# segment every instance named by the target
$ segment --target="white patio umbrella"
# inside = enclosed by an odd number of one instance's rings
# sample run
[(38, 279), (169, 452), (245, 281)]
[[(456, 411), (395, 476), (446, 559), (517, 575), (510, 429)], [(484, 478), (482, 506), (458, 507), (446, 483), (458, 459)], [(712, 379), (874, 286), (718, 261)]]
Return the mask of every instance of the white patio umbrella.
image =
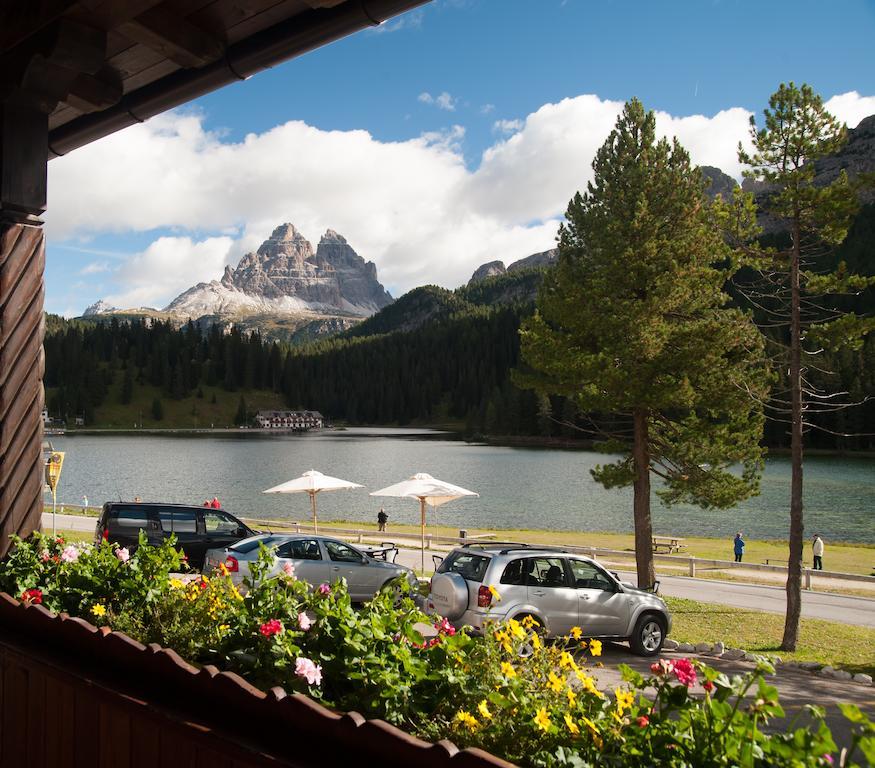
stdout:
[(316, 504), (316, 494), (322, 491), (340, 490), (365, 487), (363, 485), (333, 477), (327, 476), (315, 470), (310, 470), (295, 479), (263, 491), (263, 493), (301, 493), (305, 492), (310, 495), (314, 528), (314, 532), (318, 532)]
[(437, 479), (426, 473), (418, 473), (407, 480), (370, 493), (371, 496), (379, 496), (413, 498), (419, 499), (421, 510), (421, 568), (425, 571), (425, 562), (424, 558), (425, 542), (426, 504), (436, 507), (460, 497), (479, 497), (478, 493), (451, 484)]

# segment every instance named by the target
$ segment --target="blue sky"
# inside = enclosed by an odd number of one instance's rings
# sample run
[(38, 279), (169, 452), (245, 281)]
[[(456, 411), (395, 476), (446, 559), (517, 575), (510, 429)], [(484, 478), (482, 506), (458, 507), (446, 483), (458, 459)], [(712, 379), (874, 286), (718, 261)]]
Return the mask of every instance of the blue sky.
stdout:
[[(734, 146), (743, 135), (748, 112), (759, 114), (780, 81), (809, 82), (825, 99), (853, 93), (831, 103), (848, 123), (875, 112), (875, 69), (871, 54), (875, 31), (875, 2), (751, 1), (438, 0), (422, 8), (205, 97), (178, 111), (51, 162), (46, 286), (48, 311), (76, 315), (97, 298), (109, 297), (115, 304), (161, 306), (194, 282), (215, 279), (282, 220), (294, 221), (314, 244), (327, 226), (339, 230), (364, 257), (376, 262), (381, 279), (395, 295), (423, 282), (460, 285), (481, 262), (501, 257), (506, 263), (549, 246), (568, 197), (586, 183), (591, 152), (604, 140), (621, 102), (634, 95), (662, 114), (662, 130), (678, 134), (697, 162), (718, 164), (734, 175)], [(116, 169), (86, 176), (87, 161), (96, 159)]]

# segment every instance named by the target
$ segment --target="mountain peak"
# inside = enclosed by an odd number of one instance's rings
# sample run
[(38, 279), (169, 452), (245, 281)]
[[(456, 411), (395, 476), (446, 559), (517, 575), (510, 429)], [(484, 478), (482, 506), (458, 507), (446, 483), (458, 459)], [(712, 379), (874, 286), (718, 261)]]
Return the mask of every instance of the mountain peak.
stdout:
[(323, 243), (334, 243), (347, 244), (347, 240), (341, 235), (334, 230), (329, 228), (322, 237), (320, 241), (320, 245)]
[(276, 227), (269, 238), (269, 241), (282, 242), (291, 242), (296, 240), (303, 239), (303, 235), (299, 232), (293, 224), (287, 222)]

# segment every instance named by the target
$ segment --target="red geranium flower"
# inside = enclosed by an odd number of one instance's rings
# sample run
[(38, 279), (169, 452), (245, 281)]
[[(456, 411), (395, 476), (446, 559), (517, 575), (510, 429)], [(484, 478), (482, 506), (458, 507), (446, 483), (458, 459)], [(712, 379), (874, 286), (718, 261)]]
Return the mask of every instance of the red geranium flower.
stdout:
[(646, 716), (641, 716), (637, 718), (637, 723), (639, 727), (643, 728), (649, 725), (649, 718)]
[(271, 619), (270, 621), (266, 622), (260, 626), (259, 631), (264, 637), (269, 638), (274, 635), (278, 634), (283, 631), (283, 626), (280, 620), (276, 619)]
[(37, 605), (42, 603), (42, 593), (40, 589), (36, 588), (32, 588), (24, 591), (21, 597), (22, 602), (29, 604), (35, 604)]
[(705, 691), (709, 693), (713, 691), (715, 686), (714, 685), (711, 681), (707, 680), (703, 682), (702, 686)]

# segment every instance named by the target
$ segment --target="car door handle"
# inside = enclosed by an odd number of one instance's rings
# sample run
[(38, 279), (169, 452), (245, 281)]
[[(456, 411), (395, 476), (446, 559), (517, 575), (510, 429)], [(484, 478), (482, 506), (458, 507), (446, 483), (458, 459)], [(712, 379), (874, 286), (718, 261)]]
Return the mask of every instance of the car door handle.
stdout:
[(531, 593), (532, 594), (536, 596), (542, 596), (546, 593), (545, 592), (541, 590), (532, 590)]
[(334, 571), (339, 571), (340, 569), (340, 567), (338, 566), (333, 566), (332, 569)]
[(581, 597), (581, 598), (588, 601), (591, 599), (590, 595), (586, 594), (583, 594), (579, 596)]

